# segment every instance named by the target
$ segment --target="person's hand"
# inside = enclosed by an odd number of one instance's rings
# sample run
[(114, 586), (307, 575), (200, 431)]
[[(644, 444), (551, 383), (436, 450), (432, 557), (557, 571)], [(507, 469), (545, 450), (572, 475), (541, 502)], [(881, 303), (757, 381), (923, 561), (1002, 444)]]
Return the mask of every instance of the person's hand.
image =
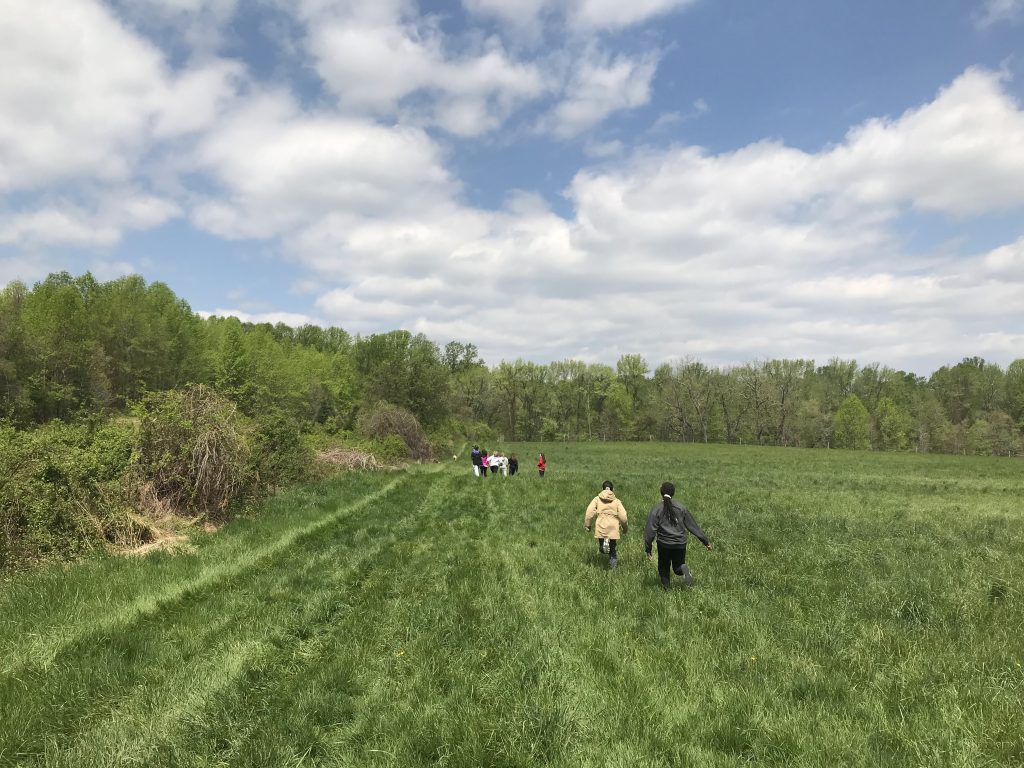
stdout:
[(710, 542), (705, 545), (707, 550), (712, 550), (713, 546)]
[(588, 533), (591, 529), (592, 528), (588, 525), (584, 525), (584, 528)]
[(646, 556), (647, 561), (652, 561), (653, 557), (654, 556), (650, 553), (646, 554)]

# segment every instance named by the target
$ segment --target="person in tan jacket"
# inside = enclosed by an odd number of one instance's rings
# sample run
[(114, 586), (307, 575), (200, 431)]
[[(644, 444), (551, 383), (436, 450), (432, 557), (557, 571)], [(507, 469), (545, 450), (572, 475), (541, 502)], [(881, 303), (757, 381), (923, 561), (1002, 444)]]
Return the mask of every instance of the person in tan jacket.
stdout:
[(594, 526), (594, 535), (598, 542), (600, 553), (609, 555), (609, 567), (614, 570), (617, 566), (617, 542), (620, 537), (620, 525), (622, 535), (628, 531), (627, 512), (615, 495), (612, 481), (606, 480), (602, 485), (602, 492), (593, 499), (586, 511), (584, 523), (586, 530), (590, 531), (592, 522), (596, 518)]

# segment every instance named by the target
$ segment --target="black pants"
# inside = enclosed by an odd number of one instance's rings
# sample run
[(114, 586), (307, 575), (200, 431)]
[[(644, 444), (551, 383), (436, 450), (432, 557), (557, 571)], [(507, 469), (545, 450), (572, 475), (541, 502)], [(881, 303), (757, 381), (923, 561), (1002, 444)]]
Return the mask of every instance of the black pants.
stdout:
[[(609, 553), (610, 558), (617, 558), (617, 539), (607, 539), (609, 546)], [(602, 545), (605, 539), (598, 538), (597, 541), (599, 552), (604, 555), (604, 551)]]
[(682, 576), (685, 563), (686, 550), (686, 546), (676, 547), (668, 547), (663, 545), (659, 542), (657, 547), (658, 555), (658, 571), (662, 584), (667, 585), (670, 580), (670, 575), (673, 571), (678, 575)]

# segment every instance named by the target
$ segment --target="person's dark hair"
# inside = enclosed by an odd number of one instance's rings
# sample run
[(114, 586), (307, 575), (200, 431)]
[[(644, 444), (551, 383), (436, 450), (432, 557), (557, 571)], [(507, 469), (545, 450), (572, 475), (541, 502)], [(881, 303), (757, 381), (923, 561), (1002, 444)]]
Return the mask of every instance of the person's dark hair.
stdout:
[(614, 490), (613, 482), (609, 480), (605, 480), (602, 484), (602, 490)]
[(671, 483), (666, 481), (661, 485), (660, 489), (663, 499), (663, 508), (664, 514), (668, 515), (669, 519), (674, 526), (676, 523), (676, 517), (674, 507), (672, 503), (672, 497), (675, 492), (675, 486)]

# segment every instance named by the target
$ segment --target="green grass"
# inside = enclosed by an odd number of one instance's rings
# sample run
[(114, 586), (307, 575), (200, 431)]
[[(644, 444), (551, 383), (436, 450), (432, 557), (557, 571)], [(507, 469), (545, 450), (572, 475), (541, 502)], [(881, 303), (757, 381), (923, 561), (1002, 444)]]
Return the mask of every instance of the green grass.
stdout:
[[(276, 498), (259, 519), (238, 522), (196, 542), (192, 554), (156, 554), (140, 560), (104, 559), (22, 575), (0, 585), (0, 763), (48, 766), (422, 766), (834, 766), (1018, 766), (1024, 764), (1024, 611), (1019, 583), (1024, 557), (1023, 480), (1020, 461), (717, 446), (573, 445), (516, 446), (525, 470), (522, 477), (475, 479), (467, 461), (380, 475), (352, 475)], [(664, 592), (642, 553), (642, 522), (667, 478), (717, 545), (713, 553), (692, 545), (689, 558), (698, 585)], [(613, 479), (634, 524), (620, 547), (620, 570), (608, 573), (582, 523), (583, 511), (605, 477)], [(541, 480), (526, 459), (542, 449), (550, 462), (549, 475)]]

